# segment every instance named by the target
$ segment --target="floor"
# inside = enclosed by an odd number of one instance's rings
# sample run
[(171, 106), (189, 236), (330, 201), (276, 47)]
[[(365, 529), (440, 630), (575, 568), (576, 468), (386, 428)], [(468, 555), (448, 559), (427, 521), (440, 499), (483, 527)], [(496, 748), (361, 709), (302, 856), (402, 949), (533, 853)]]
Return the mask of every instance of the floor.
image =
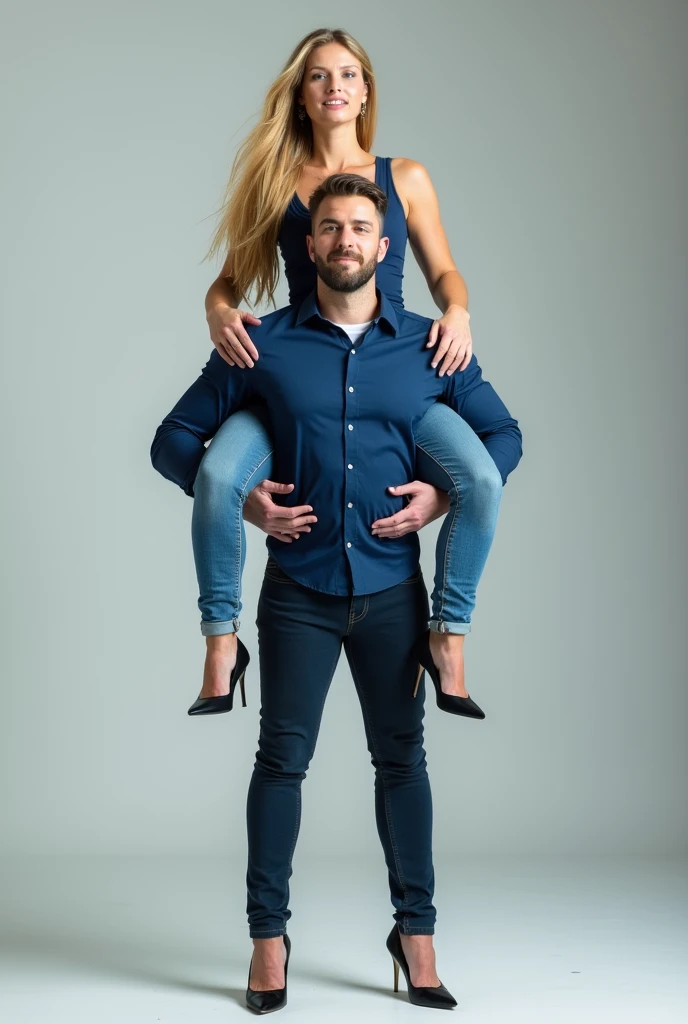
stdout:
[[(5, 1024), (147, 1024), (151, 1022), (215, 1022), (251, 1018), (243, 1003), (251, 947), (244, 914), (244, 865), (217, 858), (63, 858), (0, 860), (0, 1020)], [(459, 1002), (453, 1013), (474, 1024), (636, 1024), (677, 1024), (688, 1019), (688, 862), (673, 860), (456, 860), (436, 860), (437, 958), (439, 976)], [(392, 994), (393, 964), (383, 944), (392, 922), (383, 864), (349, 859), (310, 861), (305, 856), (294, 863), (289, 930), (293, 945), (289, 977), (289, 1002), (280, 1014), (304, 1024), (353, 1020), (366, 1024), (431, 1019), (438, 1011), (410, 1006), (405, 991)]]

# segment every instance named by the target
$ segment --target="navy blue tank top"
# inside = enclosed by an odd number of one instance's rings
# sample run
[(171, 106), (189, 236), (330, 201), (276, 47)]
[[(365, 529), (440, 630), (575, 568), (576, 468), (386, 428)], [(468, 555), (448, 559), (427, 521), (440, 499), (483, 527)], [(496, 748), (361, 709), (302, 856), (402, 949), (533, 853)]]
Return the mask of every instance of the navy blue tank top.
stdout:
[[(383, 236), (389, 237), (389, 247), (384, 259), (376, 268), (376, 284), (394, 304), (403, 308), (402, 285), (406, 245), (408, 236), (406, 220), (402, 204), (393, 182), (390, 157), (375, 157), (375, 181), (387, 195), (388, 205), (383, 228)], [(282, 221), (278, 238), (278, 246), (285, 264), (285, 273), (289, 288), (289, 304), (298, 305), (315, 286), (317, 280), (316, 269), (307, 252), (306, 237), (310, 232), (310, 213), (295, 192)]]

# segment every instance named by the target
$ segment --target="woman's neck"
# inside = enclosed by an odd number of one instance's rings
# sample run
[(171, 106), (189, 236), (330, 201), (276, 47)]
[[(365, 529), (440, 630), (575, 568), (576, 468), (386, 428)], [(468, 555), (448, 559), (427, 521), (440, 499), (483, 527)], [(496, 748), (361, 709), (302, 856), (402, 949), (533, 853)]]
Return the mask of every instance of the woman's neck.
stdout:
[(324, 130), (314, 125), (313, 149), (307, 164), (311, 166), (327, 170), (328, 174), (339, 173), (347, 168), (359, 166), (365, 166), (371, 164), (371, 155), (361, 148), (357, 138), (354, 124), (333, 126), (330, 130)]

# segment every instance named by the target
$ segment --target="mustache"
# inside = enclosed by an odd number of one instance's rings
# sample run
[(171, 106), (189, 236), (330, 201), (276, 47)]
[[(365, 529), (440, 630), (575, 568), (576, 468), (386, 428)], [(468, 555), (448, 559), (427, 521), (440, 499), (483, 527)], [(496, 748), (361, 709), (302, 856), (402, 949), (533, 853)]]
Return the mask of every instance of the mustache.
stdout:
[(344, 257), (354, 259), (360, 263), (364, 262), (362, 258), (357, 252), (343, 250), (339, 250), (328, 255), (328, 261)]

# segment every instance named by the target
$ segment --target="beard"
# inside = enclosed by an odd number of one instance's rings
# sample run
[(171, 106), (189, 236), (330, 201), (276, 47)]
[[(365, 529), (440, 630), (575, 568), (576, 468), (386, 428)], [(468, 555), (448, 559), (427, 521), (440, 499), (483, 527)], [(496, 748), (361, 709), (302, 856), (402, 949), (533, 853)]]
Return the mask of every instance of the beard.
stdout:
[[(315, 264), (318, 275), (328, 287), (337, 292), (353, 292), (365, 285), (374, 276), (377, 266), (377, 255), (372, 256), (369, 261), (361, 264), (358, 269), (352, 270), (335, 263), (330, 263), (315, 253)], [(350, 255), (357, 259), (357, 255), (344, 251), (331, 254), (333, 259), (336, 256)]]

